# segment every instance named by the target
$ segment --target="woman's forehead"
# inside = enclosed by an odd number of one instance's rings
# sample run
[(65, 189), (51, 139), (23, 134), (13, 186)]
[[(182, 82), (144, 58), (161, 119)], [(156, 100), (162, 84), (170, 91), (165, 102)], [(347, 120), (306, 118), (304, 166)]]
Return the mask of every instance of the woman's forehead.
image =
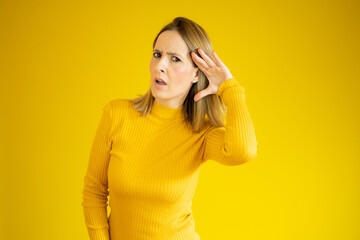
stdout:
[(185, 42), (177, 31), (164, 31), (164, 32), (160, 34), (155, 45), (155, 49), (162, 51), (180, 54), (184, 55), (189, 51)]

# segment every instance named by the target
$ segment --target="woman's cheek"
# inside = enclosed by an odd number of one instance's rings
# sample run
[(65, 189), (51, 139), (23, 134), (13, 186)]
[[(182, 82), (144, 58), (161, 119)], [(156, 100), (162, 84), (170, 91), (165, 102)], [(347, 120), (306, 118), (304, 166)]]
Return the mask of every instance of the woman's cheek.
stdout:
[(175, 74), (179, 76), (181, 78), (183, 78), (186, 74), (187, 70), (186, 72), (186, 68), (182, 67), (176, 67), (178, 68), (174, 68), (174, 70)]

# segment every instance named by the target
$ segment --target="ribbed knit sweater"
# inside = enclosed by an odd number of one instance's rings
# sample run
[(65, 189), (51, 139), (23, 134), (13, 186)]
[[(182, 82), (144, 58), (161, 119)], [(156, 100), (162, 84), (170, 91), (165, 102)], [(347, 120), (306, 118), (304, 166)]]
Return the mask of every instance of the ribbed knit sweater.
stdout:
[[(169, 108), (154, 101), (150, 114), (145, 117), (135, 109), (129, 99), (112, 99), (104, 106), (101, 119), (94, 138), (89, 158), (88, 167), (84, 179), (83, 200), (82, 204), (88, 233), (91, 240), (200, 240), (199, 236), (195, 230), (195, 223), (192, 211), (192, 200), (197, 184), (201, 165), (208, 160), (212, 160), (224, 165), (238, 165), (246, 162), (257, 156), (257, 143), (253, 124), (245, 102), (245, 90), (234, 77), (227, 80), (220, 85), (217, 93), (222, 99), (227, 108), (225, 127), (215, 127), (209, 123), (200, 133), (194, 133), (186, 127), (182, 108)], [(109, 194), (110, 214), (107, 218), (107, 198)]]

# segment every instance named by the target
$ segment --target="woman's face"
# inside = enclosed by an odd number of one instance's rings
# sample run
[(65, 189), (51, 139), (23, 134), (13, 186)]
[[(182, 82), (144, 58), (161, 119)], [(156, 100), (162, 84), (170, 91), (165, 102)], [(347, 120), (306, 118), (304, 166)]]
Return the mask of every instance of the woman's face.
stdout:
[[(191, 81), (198, 81), (198, 68), (194, 67), (189, 51), (185, 42), (177, 31), (173, 30), (168, 30), (161, 33), (158, 38), (155, 45), (150, 63), (151, 81), (150, 87), (156, 102), (162, 105), (172, 108), (179, 108), (183, 103), (193, 83)], [(160, 78), (167, 83), (165, 85), (160, 85), (156, 83), (156, 78)]]

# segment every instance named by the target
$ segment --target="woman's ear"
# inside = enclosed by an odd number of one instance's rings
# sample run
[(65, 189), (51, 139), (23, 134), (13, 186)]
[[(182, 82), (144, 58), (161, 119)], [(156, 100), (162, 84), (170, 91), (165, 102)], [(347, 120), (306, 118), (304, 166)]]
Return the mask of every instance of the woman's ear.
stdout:
[(197, 82), (198, 80), (199, 69), (197, 67), (196, 70), (195, 76), (192, 82), (193, 83)]

